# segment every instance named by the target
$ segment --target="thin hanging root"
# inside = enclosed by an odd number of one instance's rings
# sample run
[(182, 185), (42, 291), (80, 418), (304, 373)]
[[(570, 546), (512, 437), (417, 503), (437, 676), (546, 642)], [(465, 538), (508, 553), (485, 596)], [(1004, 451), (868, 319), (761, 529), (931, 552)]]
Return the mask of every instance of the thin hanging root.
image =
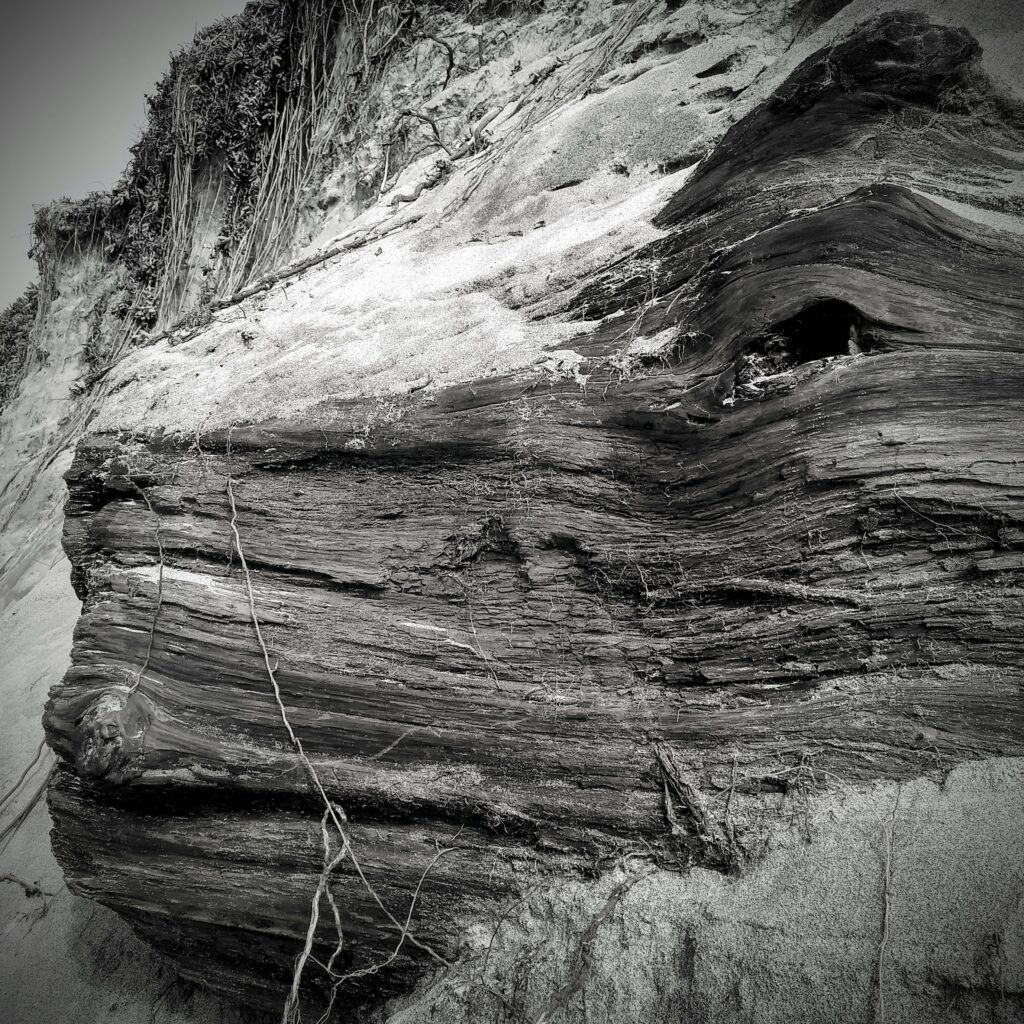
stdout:
[(343, 950), (344, 940), (344, 935), (338, 906), (328, 883), (330, 873), (348, 851), (344, 844), (336, 859), (328, 862), (330, 843), (326, 825), (326, 812), (321, 821), (321, 830), (325, 863), (323, 875), (325, 894), (332, 912), (337, 938), (337, 943), (325, 968), (326, 972), (333, 977), (334, 963)]
[[(415, 941), (409, 932), (413, 914), (424, 882), (432, 869), (442, 857), (454, 851), (455, 847), (437, 848), (437, 853), (422, 873), (412, 896), (402, 933), (397, 944), (389, 956), (382, 961), (364, 968), (347, 973), (337, 978), (332, 986), (330, 999), (324, 1014), (318, 1019), (317, 1024), (327, 1024), (340, 986), (349, 980), (374, 974), (387, 966), (397, 958), (406, 939)], [(340, 943), (326, 969), (331, 973), (331, 966), (340, 949)]]
[(0, 830), (0, 850), (17, 831), (28, 817), (46, 790), (49, 781), (55, 769), (51, 768), (28, 801), (15, 817)]
[(57, 894), (42, 889), (38, 884), (28, 882), (13, 874), (8, 873), (0, 874), (0, 882), (7, 882), (16, 885), (22, 889), (26, 898), (42, 897), (52, 897)]
[[(227, 479), (227, 491), (231, 512), (230, 528), (245, 582), (251, 619), (282, 722), (299, 759), (324, 806), (324, 827), (327, 817), (331, 820), (343, 844), (338, 857), (348, 856), (361, 883), (376, 905), (399, 932), (399, 940), (392, 954), (382, 963), (342, 976), (335, 984), (335, 989), (347, 979), (375, 972), (394, 960), (407, 940), (446, 967), (452, 964), (427, 944), (418, 940), (409, 931), (413, 912), (424, 880), (433, 866), (449, 849), (439, 850), (422, 875), (412, 898), (405, 923), (401, 923), (387, 908), (367, 878), (350, 842), (344, 824), (344, 811), (331, 802), (315, 768), (306, 755), (301, 742), (290, 723), (259, 621), (250, 571), (245, 556), (237, 524), (237, 511), (231, 475)], [(294, 979), (285, 1008), (285, 1024), (298, 1019), (298, 980)], [(310, 956), (305, 947), (295, 970), (298, 975)], [(314, 896), (312, 916), (319, 917), (319, 896)], [(320, 876), (327, 892), (327, 878), (331, 872), (327, 871)], [(307, 930), (307, 945), (311, 949), (313, 933)]]
[(343, 945), (343, 935), (338, 910), (329, 889), (329, 878), (331, 873), (349, 853), (347, 842), (343, 841), (340, 851), (332, 858), (330, 854), (330, 840), (327, 830), (328, 811), (326, 809), (321, 819), (321, 831), (323, 844), (324, 862), (317, 886), (311, 901), (311, 909), (304, 947), (297, 959), (293, 973), (292, 985), (285, 1003), (282, 1020), (286, 1024), (299, 1019), (299, 1000), (303, 971), (310, 957), (316, 929), (319, 919), (320, 900), (327, 892), (334, 916), (338, 940), (336, 947), (325, 970), (331, 973), (335, 959), (341, 952)]

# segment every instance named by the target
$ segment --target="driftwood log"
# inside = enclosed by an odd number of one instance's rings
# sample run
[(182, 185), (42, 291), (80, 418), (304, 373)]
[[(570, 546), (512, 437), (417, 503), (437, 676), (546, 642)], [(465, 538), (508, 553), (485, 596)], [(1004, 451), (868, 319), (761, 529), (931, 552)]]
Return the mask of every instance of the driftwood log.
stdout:
[[(74, 888), (114, 908), (189, 975), (253, 1003), (278, 1008), (304, 937), (323, 860), (320, 799), (288, 739), (257, 638), (233, 521), (251, 574), (253, 602), (288, 718), (327, 793), (347, 814), (350, 839), (378, 901), (345, 860), (330, 881), (345, 925), (344, 970), (365, 968), (392, 956), (414, 896), (409, 937), (384, 969), (351, 981), (348, 1000), (396, 992), (457, 951), (461, 922), (516, 898), (524, 872), (590, 873), (638, 849), (662, 863), (732, 868), (756, 846), (756, 801), (803, 773), (825, 783), (910, 778), (992, 754), (1023, 754), (1024, 520), (1020, 405), (1024, 390), (1024, 265), (1019, 238), (953, 212), (942, 183), (996, 178), (1024, 143), (1024, 117), (976, 71), (977, 46), (969, 34), (904, 15), (885, 17), (802, 64), (773, 98), (735, 126), (657, 217), (664, 237), (536, 310), (536, 315), (599, 320), (571, 370), (551, 366), (382, 403), (370, 399), (332, 405), (325, 425), (282, 421), (238, 426), (193, 439), (91, 435), (70, 469), (65, 541), (84, 606), (70, 671), (52, 693), (45, 726), (62, 763), (50, 791), (55, 849)], [(313, 950), (325, 961), (337, 942), (326, 912)]]

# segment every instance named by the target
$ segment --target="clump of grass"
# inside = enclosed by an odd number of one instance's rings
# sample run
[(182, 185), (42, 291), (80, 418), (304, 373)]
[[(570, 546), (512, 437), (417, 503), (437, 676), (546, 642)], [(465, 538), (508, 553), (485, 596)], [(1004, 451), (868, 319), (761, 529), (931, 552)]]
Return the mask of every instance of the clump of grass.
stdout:
[[(252, 0), (241, 14), (224, 19), (197, 34), (191, 46), (173, 55), (167, 71), (148, 100), (148, 122), (121, 180), (109, 193), (95, 193), (76, 203), (66, 199), (38, 211), (34, 226), (34, 255), (50, 269), (87, 248), (96, 248), (120, 265), (133, 300), (121, 313), (135, 328), (148, 329), (175, 321), (201, 291), (219, 298), (233, 294), (275, 267), (295, 236), (305, 206), (346, 143), (352, 144), (379, 113), (372, 98), (390, 57), (408, 41), (421, 16), (415, 3), (356, 0)], [(211, 230), (217, 234), (209, 261), (197, 268), (197, 239)]]
[(126, 266), (136, 290), (150, 298), (131, 311), (139, 326), (148, 328), (176, 317), (187, 298), (188, 269), (200, 215), (209, 214), (196, 199), (196, 187), (206, 171), (219, 185), (214, 207), (220, 207), (221, 228), (215, 253), (229, 257), (255, 213), (267, 144), (291, 93), (301, 88), (302, 71), (296, 68), (296, 22), (309, 8), (327, 6), (258, 0), (239, 15), (227, 18), (198, 33), (191, 47), (172, 56), (170, 67), (148, 100), (148, 122), (123, 178), (112, 193), (111, 216), (106, 225), (113, 255)]
[[(33, 255), (48, 267), (93, 246), (121, 265), (134, 300), (122, 313), (138, 327), (148, 328), (176, 317), (189, 300), (194, 242), (204, 219), (221, 227), (213, 254), (227, 264), (242, 264), (232, 276), (255, 271), (259, 253), (253, 253), (252, 229), (257, 221), (267, 221), (260, 237), (289, 235), (279, 211), (289, 203), (280, 179), (282, 167), (307, 167), (314, 108), (323, 98), (324, 69), (332, 66), (334, 40), (343, 6), (337, 0), (254, 0), (238, 15), (223, 20), (198, 33), (192, 45), (172, 56), (169, 68), (148, 100), (148, 122), (121, 180), (109, 193), (95, 193), (76, 203), (65, 199), (36, 212)], [(211, 200), (200, 195), (204, 183), (216, 190)], [(201, 269), (208, 275), (217, 269), (211, 265)]]

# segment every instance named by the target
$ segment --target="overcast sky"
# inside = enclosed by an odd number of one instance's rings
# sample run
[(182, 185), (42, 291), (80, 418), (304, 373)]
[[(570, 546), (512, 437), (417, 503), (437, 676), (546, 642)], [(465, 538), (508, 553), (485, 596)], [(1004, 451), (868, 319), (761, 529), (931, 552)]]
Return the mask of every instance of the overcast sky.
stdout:
[(65, 195), (77, 198), (92, 190), (112, 187), (127, 162), (129, 146), (138, 138), (144, 122), (144, 99), (166, 68), (170, 52), (191, 41), (196, 28), (243, 9), (245, 0), (42, 0), (14, 5), (5, 15), (0, 48), (0, 308), (9, 304), (35, 276), (34, 264), (26, 258), (33, 207)]

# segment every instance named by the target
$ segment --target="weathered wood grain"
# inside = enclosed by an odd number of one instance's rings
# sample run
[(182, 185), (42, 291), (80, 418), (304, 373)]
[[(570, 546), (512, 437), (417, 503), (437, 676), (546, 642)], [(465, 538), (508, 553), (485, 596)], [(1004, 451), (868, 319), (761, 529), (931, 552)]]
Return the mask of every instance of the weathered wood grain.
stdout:
[[(1020, 448), (1024, 386), (1024, 264), (1018, 239), (964, 219), (909, 187), (916, 173), (939, 180), (968, 135), (979, 165), (1024, 136), (1018, 111), (1006, 105), (986, 129), (944, 108), (947, 90), (972, 78), (977, 46), (966, 34), (901, 15), (886, 18), (802, 65), (776, 97), (737, 126), (658, 218), (666, 236), (554, 302), (563, 317), (604, 318), (580, 347), (583, 378), (540, 370), (401, 399), (385, 417), (375, 400), (330, 405), (317, 421), (251, 424), (189, 440), (98, 435), (81, 444), (70, 474), (65, 542), (84, 604), (70, 670), (47, 706), (47, 735), (65, 763), (51, 792), (56, 848), (74, 887), (117, 909), (188, 974), (252, 1002), (275, 1006), (300, 946), (321, 862), (319, 806), (277, 716), (230, 533), (229, 478), (260, 617), (289, 717), (330, 796), (348, 811), (355, 843), (392, 915), (401, 919), (437, 844), (457, 847), (425, 880), (412, 929), (417, 939), (452, 957), (463, 921), (515, 894), (531, 872), (588, 872), (625, 851), (728, 868), (735, 861), (684, 806), (666, 805), (664, 755), (722, 812), (716, 795), (735, 792), (739, 843), (755, 845), (758, 800), (791, 785), (795, 769), (816, 780), (904, 779), (991, 754), (1022, 754), (1024, 495)], [(387, 956), (399, 936), (346, 865), (333, 883), (346, 922), (346, 966), (363, 967)], [(931, 120), (905, 160), (882, 163), (858, 139), (881, 140), (897, 116)], [(372, 982), (374, 998), (405, 984), (436, 961), (412, 944)], [(328, 956), (334, 939), (323, 921), (317, 944)], [(630, 343), (657, 335), (663, 344), (645, 352)]]

